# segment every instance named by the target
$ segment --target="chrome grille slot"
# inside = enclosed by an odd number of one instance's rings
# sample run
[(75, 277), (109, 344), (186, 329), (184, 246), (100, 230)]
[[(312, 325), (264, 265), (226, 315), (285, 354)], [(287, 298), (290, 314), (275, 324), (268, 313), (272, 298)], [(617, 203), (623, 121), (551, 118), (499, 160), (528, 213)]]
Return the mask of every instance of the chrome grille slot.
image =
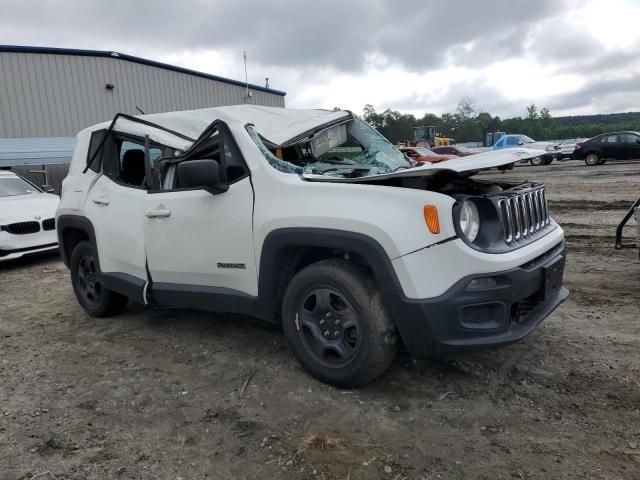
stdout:
[(529, 224), (528, 213), (525, 208), (524, 195), (520, 195), (515, 198), (521, 220), (522, 236), (526, 238), (529, 236)]
[(508, 243), (512, 241), (513, 237), (513, 231), (511, 214), (510, 209), (508, 205), (507, 200), (501, 199), (498, 203), (502, 220), (503, 229), (505, 240)]
[(518, 206), (516, 198), (510, 198), (508, 201), (511, 209), (513, 221), (514, 235), (514, 240), (519, 240), (521, 237), (522, 227), (520, 215)]
[(501, 218), (505, 242), (511, 245), (531, 238), (551, 224), (550, 220), (544, 186), (538, 186), (533, 188), (517, 189), (502, 193), (496, 201)]

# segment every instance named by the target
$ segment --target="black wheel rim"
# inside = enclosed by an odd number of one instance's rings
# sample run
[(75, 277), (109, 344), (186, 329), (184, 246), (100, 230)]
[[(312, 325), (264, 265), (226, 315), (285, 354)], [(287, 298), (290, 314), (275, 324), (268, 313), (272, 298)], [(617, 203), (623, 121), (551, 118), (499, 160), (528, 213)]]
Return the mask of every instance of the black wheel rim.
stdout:
[(358, 352), (361, 344), (361, 339), (358, 315), (343, 295), (337, 291), (328, 287), (321, 287), (312, 290), (305, 296), (295, 318), (297, 332), (306, 351), (315, 361), (326, 367), (333, 368), (342, 368), (351, 362)]
[(86, 302), (92, 305), (99, 303), (103, 291), (97, 275), (97, 269), (94, 258), (90, 256), (84, 256), (78, 261), (77, 282), (78, 291)]

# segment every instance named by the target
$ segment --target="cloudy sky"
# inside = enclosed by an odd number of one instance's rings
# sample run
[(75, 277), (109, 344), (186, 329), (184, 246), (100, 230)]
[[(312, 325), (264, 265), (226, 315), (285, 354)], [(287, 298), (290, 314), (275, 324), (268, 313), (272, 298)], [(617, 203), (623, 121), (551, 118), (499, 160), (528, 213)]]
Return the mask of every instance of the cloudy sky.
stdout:
[(640, 111), (640, 0), (325, 0), (321, 1), (287, 0), (45, 0), (0, 0), (0, 44), (48, 46), (113, 50), (237, 79), (244, 79), (242, 52), (246, 49), (250, 82), (262, 85), (268, 76), (272, 87), (287, 92), (286, 102), (289, 107), (339, 107), (359, 112), (369, 102), (379, 110), (390, 108), (417, 114), (453, 111), (461, 97), (471, 98), (479, 108), (504, 117), (523, 115), (528, 102), (548, 107), (554, 115)]

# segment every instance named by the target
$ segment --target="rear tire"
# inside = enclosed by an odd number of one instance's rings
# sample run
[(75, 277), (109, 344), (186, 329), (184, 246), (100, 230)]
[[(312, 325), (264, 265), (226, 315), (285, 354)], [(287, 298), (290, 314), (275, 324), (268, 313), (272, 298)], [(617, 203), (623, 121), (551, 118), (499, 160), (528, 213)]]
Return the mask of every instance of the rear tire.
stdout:
[(122, 312), (128, 303), (128, 297), (107, 289), (101, 284), (97, 252), (89, 242), (81, 241), (73, 250), (70, 263), (71, 279), (74, 292), (80, 304), (88, 314), (94, 317), (108, 317)]
[(594, 166), (598, 165), (601, 160), (599, 155), (594, 152), (590, 152), (592, 153), (587, 154), (584, 160), (585, 164), (588, 166)]
[(364, 269), (344, 260), (333, 259), (318, 262), (307, 267), (296, 274), (290, 282), (284, 296), (282, 310), (282, 323), (284, 332), (296, 357), (305, 370), (320, 381), (342, 388), (350, 388), (365, 385), (383, 373), (393, 362), (397, 349), (397, 337), (395, 328), (385, 311), (377, 288), (371, 277)]
[(538, 157), (531, 158), (530, 161), (531, 165), (536, 166), (540, 166), (544, 164), (544, 159), (542, 156), (538, 156)]

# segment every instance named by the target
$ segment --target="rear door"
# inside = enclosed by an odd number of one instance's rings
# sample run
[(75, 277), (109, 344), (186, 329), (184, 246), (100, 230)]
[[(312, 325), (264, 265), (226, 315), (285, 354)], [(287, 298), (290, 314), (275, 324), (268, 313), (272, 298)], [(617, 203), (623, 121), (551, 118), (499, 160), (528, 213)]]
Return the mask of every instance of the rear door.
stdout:
[(217, 160), (222, 166), (223, 180), (229, 187), (226, 192), (214, 195), (202, 189), (187, 189), (175, 188), (175, 163), (167, 170), (161, 189), (148, 195), (143, 219), (148, 266), (154, 288), (154, 294), (161, 303), (171, 303), (170, 298), (175, 298), (175, 293), (196, 291), (213, 292), (223, 290), (257, 296), (257, 281), (252, 224), (254, 194), (248, 170), (240, 151), (227, 128), (222, 122), (213, 131), (207, 145), (198, 156), (190, 159), (205, 158)]
[[(106, 140), (99, 160), (93, 165), (93, 169), (101, 173), (88, 194), (84, 209), (86, 217), (92, 222), (95, 231), (101, 272), (115, 274), (121, 279), (139, 284), (146, 281), (144, 237), (144, 209), (147, 194), (144, 175), (144, 140), (112, 132)], [(92, 136), (90, 151), (95, 151), (94, 145), (101, 141), (105, 131), (99, 131)], [(160, 155), (161, 147), (153, 146), (150, 151), (152, 155)]]

